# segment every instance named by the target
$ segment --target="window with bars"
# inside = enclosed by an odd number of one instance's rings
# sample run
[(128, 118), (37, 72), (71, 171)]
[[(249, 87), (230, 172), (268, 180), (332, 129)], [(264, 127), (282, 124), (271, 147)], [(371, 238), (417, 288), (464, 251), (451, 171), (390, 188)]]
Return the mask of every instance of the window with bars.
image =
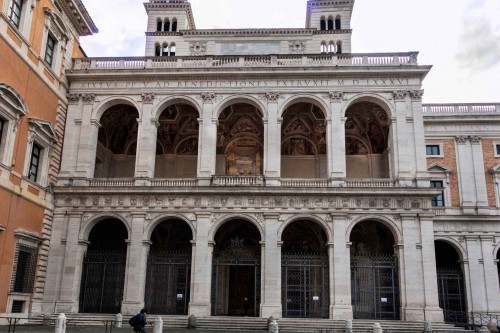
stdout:
[(48, 34), (47, 39), (46, 47), (45, 52), (45, 58), (44, 56), (45, 61), (50, 65), (48, 66), (52, 66), (53, 62), (55, 48), (56, 44), (56, 40), (52, 35)]
[(426, 155), (429, 156), (440, 156), (441, 154), (441, 149), (440, 145), (426, 145)]
[(11, 0), (10, 3), (8, 10), (8, 17), (13, 24), (18, 28), (20, 27), (21, 15), (24, 0)]
[(30, 165), (28, 173), (28, 177), (31, 181), (35, 182), (37, 181), (39, 172), (42, 149), (40, 146), (35, 143), (33, 145), (30, 161)]
[(14, 300), (12, 303), (11, 313), (23, 313), (24, 309), (24, 307), (25, 301), (19, 300)]
[[(435, 207), (444, 207), (444, 191), (441, 191), (441, 193), (433, 199), (432, 200), (432, 206)], [(430, 182), (431, 184), (431, 188), (443, 189), (444, 188), (443, 183), (443, 181), (439, 181), (435, 180)]]
[(36, 268), (36, 264), (37, 248), (31, 247), (24, 245), (18, 245), (17, 253), (16, 254), (15, 275), (13, 280), (12, 289), (13, 292), (32, 293), (35, 275)]

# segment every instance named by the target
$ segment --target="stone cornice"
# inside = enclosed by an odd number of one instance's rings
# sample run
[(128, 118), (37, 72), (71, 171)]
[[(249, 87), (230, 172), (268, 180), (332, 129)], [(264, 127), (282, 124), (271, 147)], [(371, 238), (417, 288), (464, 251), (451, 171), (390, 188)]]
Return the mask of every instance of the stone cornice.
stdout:
[(77, 30), (80, 36), (86, 36), (91, 35), (94, 33), (98, 33), (98, 30), (96, 26), (85, 7), (81, 0), (61, 0), (57, 2), (61, 5), (61, 6), (70, 19), (74, 26)]

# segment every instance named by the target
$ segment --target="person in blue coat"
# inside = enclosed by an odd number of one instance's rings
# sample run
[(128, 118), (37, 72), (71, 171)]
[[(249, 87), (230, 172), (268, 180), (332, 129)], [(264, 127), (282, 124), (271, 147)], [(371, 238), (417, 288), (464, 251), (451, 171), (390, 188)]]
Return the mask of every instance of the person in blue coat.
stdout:
[(145, 333), (145, 327), (147, 323), (147, 317), (146, 319), (147, 310), (145, 309), (141, 309), (140, 313), (135, 317), (134, 324), (134, 332), (141, 333)]

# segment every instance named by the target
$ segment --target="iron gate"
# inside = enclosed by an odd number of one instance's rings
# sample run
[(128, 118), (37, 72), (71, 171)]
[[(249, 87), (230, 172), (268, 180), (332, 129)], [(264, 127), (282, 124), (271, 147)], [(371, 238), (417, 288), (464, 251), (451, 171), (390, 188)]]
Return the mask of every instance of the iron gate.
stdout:
[(289, 253), (282, 255), (282, 298), (283, 316), (290, 318), (329, 318), (328, 310), (330, 305), (329, 294), (329, 273), (328, 256), (312, 254), (296, 253), (297, 254)]
[(84, 258), (80, 294), (79, 309), (81, 313), (120, 313), (124, 287), (126, 259), (126, 252), (116, 251), (88, 250)]
[(456, 324), (466, 324), (468, 320), (463, 274), (461, 268), (443, 268), (437, 267), (437, 274), (438, 284), (439, 306), (443, 309), (445, 322)]
[(234, 284), (230, 286), (227, 277), (228, 273), (231, 268), (246, 268), (253, 273), (253, 285), (252, 306), (249, 312), (255, 317), (259, 317), (259, 312), (261, 297), (260, 293), (261, 285), (261, 272), (260, 259), (257, 253), (243, 244), (245, 240), (236, 238), (231, 240), (230, 246), (219, 253), (214, 254), (212, 266), (211, 301), (211, 310), (212, 316), (229, 315), (227, 305), (228, 295), (223, 292), (222, 288), (234, 288)]
[(145, 304), (150, 313), (155, 314), (178, 315), (187, 315), (190, 295), (191, 257), (191, 251), (184, 252), (168, 251), (150, 251), (148, 258), (145, 297)]
[(351, 258), (351, 286), (353, 313), (355, 319), (380, 319), (399, 320), (400, 316), (399, 311), (398, 265), (396, 256), (390, 255), (375, 255), (373, 256), (355, 256)]

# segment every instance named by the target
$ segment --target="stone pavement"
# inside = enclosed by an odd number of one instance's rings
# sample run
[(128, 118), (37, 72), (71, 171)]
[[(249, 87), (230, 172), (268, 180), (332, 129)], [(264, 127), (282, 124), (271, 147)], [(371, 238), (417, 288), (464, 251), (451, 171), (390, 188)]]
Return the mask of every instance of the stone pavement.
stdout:
[[(17, 326), (15, 332), (16, 333), (54, 333), (55, 330), (53, 326)], [(104, 326), (100, 327), (74, 327), (68, 326), (66, 332), (67, 333), (106, 333)], [(217, 333), (217, 331), (211, 330), (210, 331), (204, 330), (200, 330), (178, 329), (174, 328), (170, 329), (166, 326), (163, 330), (163, 332), (168, 333)], [(133, 333), (132, 327), (125, 327), (123, 328), (113, 328), (111, 333)], [(224, 333), (254, 333), (257, 331), (228, 331), (224, 330)], [(8, 333), (8, 326), (0, 326), (0, 333)], [(152, 333), (154, 328), (150, 327), (151, 328), (147, 328), (146, 333)], [(108, 333), (110, 332), (108, 327)], [(11, 333), (13, 332), (11, 328)]]

